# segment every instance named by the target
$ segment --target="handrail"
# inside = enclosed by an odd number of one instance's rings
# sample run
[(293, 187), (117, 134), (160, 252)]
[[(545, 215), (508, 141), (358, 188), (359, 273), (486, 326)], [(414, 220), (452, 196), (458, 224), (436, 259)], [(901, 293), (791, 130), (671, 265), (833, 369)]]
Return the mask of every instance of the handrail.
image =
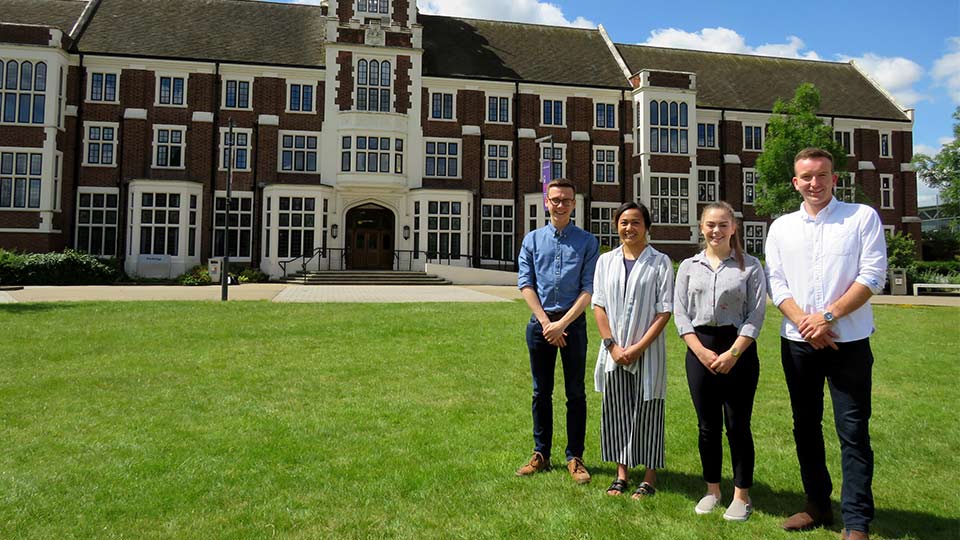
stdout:
[[(393, 269), (400, 270), (404, 264), (404, 257), (406, 261), (407, 270), (412, 272), (413, 260), (423, 259), (424, 263), (446, 264), (451, 267), (455, 261), (466, 261), (471, 268), (470, 262), (474, 260), (474, 255), (469, 253), (457, 253), (434, 251), (392, 249)], [(349, 253), (349, 248), (333, 248), (322, 246), (314, 249), (310, 252), (297, 257), (281, 260), (278, 263), (282, 271), (282, 276), (287, 277), (289, 264), (295, 261), (300, 261), (301, 272), (306, 272), (307, 267), (315, 258), (327, 259), (327, 267), (329, 271), (332, 255), (340, 253), (339, 270), (344, 269)], [(493, 265), (500, 270), (512, 270), (516, 262), (510, 259), (490, 258), (483, 257), (483, 261), (494, 261)]]

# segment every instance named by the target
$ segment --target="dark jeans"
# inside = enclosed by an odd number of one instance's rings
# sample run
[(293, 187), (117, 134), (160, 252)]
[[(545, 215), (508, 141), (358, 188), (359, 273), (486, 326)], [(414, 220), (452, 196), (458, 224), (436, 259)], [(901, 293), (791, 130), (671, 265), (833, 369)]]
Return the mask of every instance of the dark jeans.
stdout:
[[(752, 488), (755, 459), (755, 454), (751, 428), (752, 410), (759, 377), (759, 361), (755, 342), (744, 350), (734, 366), (727, 374), (712, 374), (688, 347), (686, 357), (686, 373), (692, 400), (697, 413), (699, 430), (699, 449), (704, 481), (708, 483), (719, 483), (721, 479), (722, 457), (722, 434), (725, 423), (732, 461), (734, 485), (740, 488)], [(730, 349), (737, 337), (737, 329), (732, 326), (715, 327), (697, 327), (695, 331), (698, 338), (705, 347), (719, 354)]]
[[(560, 349), (566, 398), (567, 460), (583, 456), (587, 411), (584, 378), (587, 344), (586, 317), (582, 314), (566, 328), (566, 346)], [(532, 316), (526, 328), (526, 338), (528, 346), (533, 385), (532, 405), (534, 449), (548, 459), (551, 454), (553, 430), (553, 408), (552, 399), (557, 351), (559, 347), (549, 344), (542, 334), (542, 325)]]
[(869, 430), (873, 357), (868, 339), (838, 344), (839, 350), (828, 348), (816, 350), (806, 342), (796, 342), (781, 338), (781, 357), (790, 397), (794, 423), (794, 434), (804, 490), (809, 502), (821, 509), (829, 509), (832, 484), (827, 468), (822, 428), (824, 379), (828, 382), (833, 404), (835, 425), (841, 448), (842, 479), (841, 502), (844, 526), (849, 530), (867, 531), (874, 516), (874, 502), (872, 492), (874, 457), (870, 443)]

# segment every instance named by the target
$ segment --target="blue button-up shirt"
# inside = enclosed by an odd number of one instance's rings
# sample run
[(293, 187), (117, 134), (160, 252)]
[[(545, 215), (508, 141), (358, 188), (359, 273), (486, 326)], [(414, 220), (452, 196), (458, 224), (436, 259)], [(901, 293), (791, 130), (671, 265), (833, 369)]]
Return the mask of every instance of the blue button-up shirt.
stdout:
[(528, 233), (523, 240), (519, 256), (518, 289), (530, 287), (536, 291), (544, 311), (549, 313), (566, 312), (572, 307), (581, 292), (593, 293), (593, 285), (594, 273), (599, 253), (598, 241), (593, 235), (575, 225), (571, 222), (559, 232), (552, 223)]

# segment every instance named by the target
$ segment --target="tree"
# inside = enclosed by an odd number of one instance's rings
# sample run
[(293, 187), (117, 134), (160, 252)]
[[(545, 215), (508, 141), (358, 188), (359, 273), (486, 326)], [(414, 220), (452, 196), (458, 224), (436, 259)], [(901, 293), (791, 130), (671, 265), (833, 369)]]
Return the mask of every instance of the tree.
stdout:
[(952, 142), (943, 145), (937, 155), (933, 157), (922, 154), (916, 154), (912, 161), (918, 175), (927, 185), (940, 190), (940, 206), (950, 215), (960, 215), (960, 106), (958, 106), (952, 116), (956, 122), (953, 128), (954, 138)]
[(796, 210), (803, 199), (792, 185), (794, 158), (799, 151), (807, 147), (816, 147), (829, 151), (834, 157), (834, 171), (844, 171), (846, 166), (846, 152), (834, 137), (833, 128), (815, 115), (820, 105), (820, 93), (813, 84), (803, 83), (796, 89), (793, 99), (789, 101), (777, 100), (768, 124), (764, 150), (755, 163), (758, 176), (755, 209), (759, 215), (777, 215)]

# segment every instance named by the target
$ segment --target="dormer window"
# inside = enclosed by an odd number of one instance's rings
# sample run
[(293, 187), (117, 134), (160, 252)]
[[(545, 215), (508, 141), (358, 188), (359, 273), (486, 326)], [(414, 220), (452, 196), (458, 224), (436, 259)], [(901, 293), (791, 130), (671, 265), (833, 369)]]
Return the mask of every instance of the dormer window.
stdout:
[(357, 0), (356, 7), (357, 13), (361, 15), (389, 15), (389, 0)]

